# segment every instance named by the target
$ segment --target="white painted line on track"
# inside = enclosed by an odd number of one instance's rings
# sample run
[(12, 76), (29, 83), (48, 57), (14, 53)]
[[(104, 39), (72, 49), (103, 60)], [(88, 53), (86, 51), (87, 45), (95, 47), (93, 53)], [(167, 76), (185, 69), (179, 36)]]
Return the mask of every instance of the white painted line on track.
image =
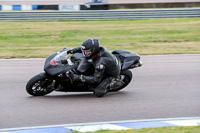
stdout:
[(162, 121), (165, 122), (176, 125), (181, 126), (198, 126), (200, 122), (200, 120), (194, 120), (196, 119), (192, 120), (179, 120), (175, 121), (177, 120), (173, 121)]
[(129, 128), (124, 127), (116, 125), (110, 124), (99, 124), (101, 125), (97, 124), (99, 125), (90, 125), (82, 126), (78, 126), (66, 127), (68, 128), (76, 131), (83, 132), (93, 132), (97, 130), (97, 129), (104, 130), (128, 130)]

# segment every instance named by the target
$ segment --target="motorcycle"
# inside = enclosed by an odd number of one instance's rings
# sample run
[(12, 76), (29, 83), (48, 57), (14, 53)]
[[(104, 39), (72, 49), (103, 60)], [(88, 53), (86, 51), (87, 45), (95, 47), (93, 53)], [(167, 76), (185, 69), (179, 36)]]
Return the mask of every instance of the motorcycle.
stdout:
[[(72, 79), (72, 75), (74, 74), (93, 75), (94, 71), (94, 68), (90, 60), (88, 60), (84, 57), (82, 53), (76, 53), (71, 56), (67, 55), (67, 53), (68, 49), (64, 48), (64, 49), (52, 54), (47, 58), (46, 58), (44, 66), (44, 72), (42, 72), (33, 77), (27, 82), (26, 86), (26, 90), (28, 94), (35, 96), (43, 96), (48, 94), (54, 91), (67, 92), (93, 92), (94, 88), (99, 85), (93, 85), (89, 84), (79, 81), (73, 81)], [(124, 88), (131, 82), (132, 78), (132, 73), (129, 69), (137, 68), (142, 66), (142, 62), (140, 60), (140, 56), (137, 54), (133, 54), (127, 51), (121, 50), (114, 50), (112, 53), (121, 64), (121, 70), (120, 75), (117, 79), (116, 77), (107, 88), (108, 92), (116, 92)]]

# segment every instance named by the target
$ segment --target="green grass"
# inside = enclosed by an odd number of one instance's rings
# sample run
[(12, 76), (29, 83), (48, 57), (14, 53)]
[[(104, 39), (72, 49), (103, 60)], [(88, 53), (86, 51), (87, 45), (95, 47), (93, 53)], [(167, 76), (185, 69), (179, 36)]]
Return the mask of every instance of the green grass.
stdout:
[(83, 41), (89, 38), (98, 38), (103, 46), (107, 48), (111, 51), (117, 49), (127, 50), (131, 52), (136, 53), (143, 55), (173, 54), (200, 54), (200, 19), (164, 19), (160, 20), (146, 20), (124, 21), (86, 21), (76, 22), (72, 21), (58, 22), (0, 22), (0, 58), (37, 58), (46, 57), (50, 54), (59, 50), (63, 48), (72, 48), (81, 45)]
[[(87, 133), (200, 133), (200, 126), (195, 126), (197, 127), (170, 127), (154, 128), (149, 128), (129, 130), (123, 130), (119, 131), (115, 130), (116, 131), (108, 130), (102, 130), (94, 132), (84, 132)], [(76, 131), (75, 131), (74, 133), (80, 133)]]

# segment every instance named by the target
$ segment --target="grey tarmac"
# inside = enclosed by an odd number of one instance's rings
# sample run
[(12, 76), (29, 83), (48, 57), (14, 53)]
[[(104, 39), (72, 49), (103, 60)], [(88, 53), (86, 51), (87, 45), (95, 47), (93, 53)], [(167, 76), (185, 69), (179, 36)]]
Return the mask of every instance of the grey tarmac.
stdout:
[(127, 120), (150, 119), (168, 118), (187, 117), (200, 117), (200, 55), (196, 55), (169, 55), (147, 56), (141, 56), (141, 60), (144, 62), (143, 66), (132, 70), (133, 74), (133, 81), (124, 89), (118, 92), (108, 93), (104, 98), (96, 98), (93, 94), (88, 92), (84, 93), (70, 93), (54, 92), (46, 96), (40, 97), (35, 97), (31, 96), (26, 92), (25, 87), (28, 80), (35, 75), (43, 71), (43, 64), (45, 59), (0, 59), (0, 129), (6, 128), (27, 127), (35, 126), (54, 125), (62, 124), (83, 123), (94, 122), (117, 121)]

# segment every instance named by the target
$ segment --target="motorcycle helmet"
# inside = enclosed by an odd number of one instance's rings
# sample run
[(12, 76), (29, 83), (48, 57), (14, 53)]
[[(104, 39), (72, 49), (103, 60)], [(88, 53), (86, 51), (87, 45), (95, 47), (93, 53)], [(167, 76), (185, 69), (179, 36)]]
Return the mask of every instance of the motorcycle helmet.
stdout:
[(98, 39), (90, 38), (92, 39), (88, 39), (84, 41), (81, 48), (82, 52), (86, 59), (91, 59), (95, 54), (99, 52), (100, 46), (99, 47), (100, 44)]

